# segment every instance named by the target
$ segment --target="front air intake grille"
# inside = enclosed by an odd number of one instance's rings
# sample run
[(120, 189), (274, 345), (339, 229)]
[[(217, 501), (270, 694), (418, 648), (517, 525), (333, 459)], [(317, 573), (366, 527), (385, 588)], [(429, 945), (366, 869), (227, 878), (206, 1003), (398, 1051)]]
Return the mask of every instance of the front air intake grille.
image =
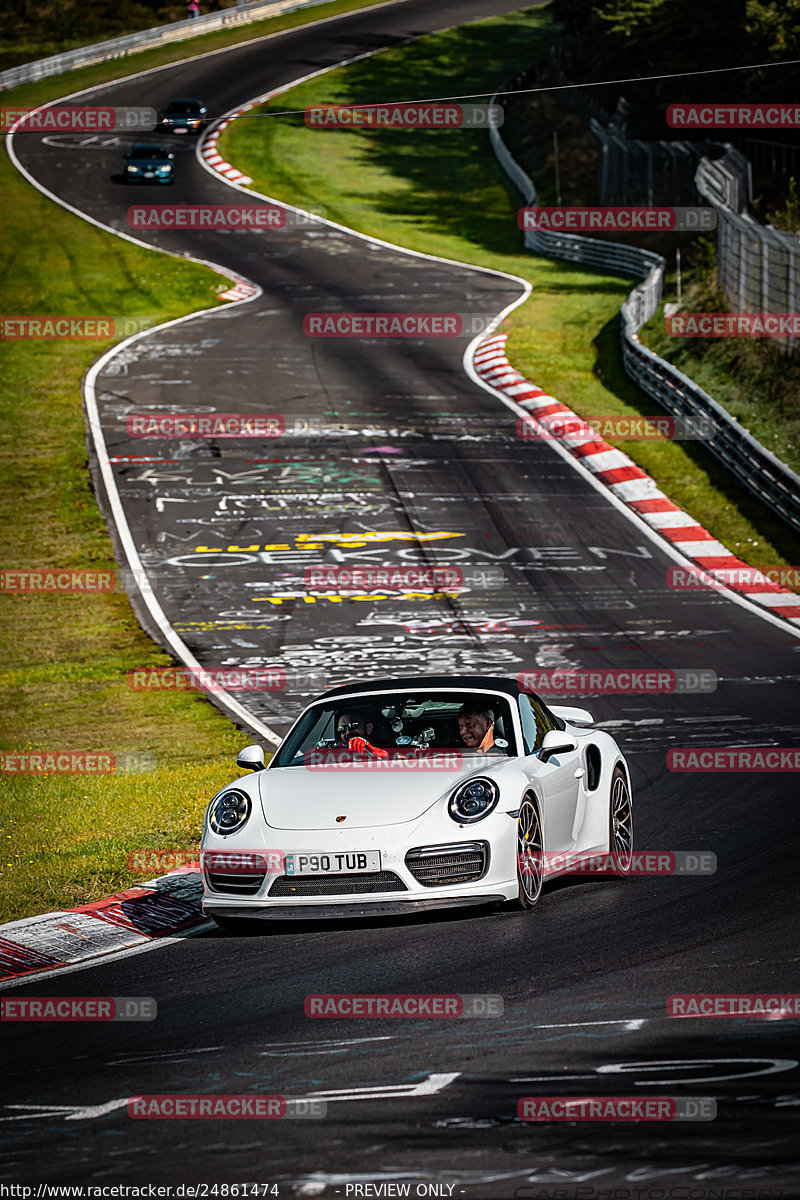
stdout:
[(251, 896), (256, 894), (262, 886), (266, 873), (266, 864), (263, 872), (246, 873), (238, 872), (207, 872), (206, 876), (210, 889), (217, 893), (236, 895)]
[(415, 848), (406, 853), (405, 865), (417, 881), (424, 886), (437, 887), (476, 882), (486, 873), (489, 863), (489, 842), (481, 841)]
[(279, 897), (295, 898), (317, 896), (334, 896), (407, 891), (406, 886), (394, 872), (388, 871), (367, 873), (339, 874), (331, 876), (278, 876), (269, 891), (270, 898)]

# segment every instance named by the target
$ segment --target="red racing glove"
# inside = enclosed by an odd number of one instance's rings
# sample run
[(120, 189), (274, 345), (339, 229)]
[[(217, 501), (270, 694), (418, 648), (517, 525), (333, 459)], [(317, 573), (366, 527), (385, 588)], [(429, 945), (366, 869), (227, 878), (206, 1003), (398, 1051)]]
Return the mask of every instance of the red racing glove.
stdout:
[(363, 754), (368, 751), (379, 758), (384, 758), (388, 756), (388, 751), (374, 747), (362, 737), (351, 737), (348, 742), (348, 749)]

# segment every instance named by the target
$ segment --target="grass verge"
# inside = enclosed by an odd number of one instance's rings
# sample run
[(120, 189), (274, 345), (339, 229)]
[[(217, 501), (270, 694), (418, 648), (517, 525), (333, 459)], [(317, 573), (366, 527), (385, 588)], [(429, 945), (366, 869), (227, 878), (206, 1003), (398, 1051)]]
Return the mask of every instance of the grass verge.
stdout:
[[(800, 470), (800, 363), (783, 353), (771, 339), (720, 339), (671, 337), (666, 333), (663, 304), (639, 334), (643, 344), (690, 376), (767, 447), (795, 471)], [(517, 96), (507, 105), (504, 139), (517, 160), (536, 181), (543, 204), (595, 205), (597, 201), (598, 140), (583, 127), (578, 116), (565, 110), (551, 94)], [(728, 308), (717, 286), (716, 237), (672, 233), (642, 237), (609, 234), (611, 240), (641, 244), (662, 254), (668, 266), (663, 298), (668, 301), (677, 298), (676, 251), (680, 249), (683, 293), (680, 312), (725, 312)], [(760, 219), (787, 229), (797, 229), (800, 211), (792, 185), (790, 203), (781, 210), (772, 201)], [(527, 75), (522, 86), (531, 87), (554, 83), (546, 69)], [(558, 138), (558, 163), (552, 134)]]
[[(248, 41), (331, 17), (378, 5), (386, 0), (331, 0), (327, 4), (223, 30), (219, 30), (157, 48), (134, 52), (120, 59), (77, 69), (61, 75), (13, 88), (3, 93), (4, 105), (10, 96), (13, 107), (31, 106), (101, 83), (123, 78), (128, 75)], [(29, 49), (34, 57), (38, 56), (36, 45), (31, 43)], [(42, 56), (50, 57), (49, 50), (43, 49)]]
[[(101, 777), (4, 776), (0, 828), (0, 921), (33, 914), (49, 907), (84, 902), (136, 881), (126, 868), (125, 846), (196, 843), (204, 802), (231, 776), (231, 757), (244, 739), (200, 694), (135, 693), (127, 687), (127, 669), (171, 662), (140, 629), (124, 593), (66, 595), (0, 594), (2, 721), (0, 747), (5, 751), (101, 751), (156, 755), (155, 772)], [(4, 341), (0, 355), (0, 563), (6, 568), (114, 569), (113, 548), (90, 487), (79, 381), (106, 343)], [(159, 255), (109, 235), (57, 207), (29, 186), (4, 156), (0, 168), (6, 234), (0, 254), (5, 312), (144, 316), (160, 321), (213, 305), (226, 282), (208, 268)]]
[[(496, 162), (485, 133), (479, 131), (323, 130), (306, 128), (302, 116), (267, 117), (233, 123), (222, 136), (223, 154), (270, 196), (300, 205), (324, 204), (331, 219), (358, 230), (416, 250), (508, 271), (531, 281), (534, 294), (509, 319), (508, 355), (517, 369), (585, 417), (657, 413), (657, 406), (624, 374), (619, 349), (619, 306), (633, 284), (617, 276), (606, 276), (522, 253), (515, 217), (520, 198)], [(259, 112), (301, 109), (310, 104), (353, 104), (486, 92), (539, 60), (558, 31), (544, 9), (530, 9), (453, 29), (330, 72), (280, 95)], [(768, 509), (737, 484), (698, 443), (617, 442), (670, 496), (744, 560), (756, 566), (797, 562), (798, 540)]]
[[(128, 854), (140, 848), (188, 849), (197, 844), (205, 803), (232, 776), (234, 755), (246, 739), (199, 693), (136, 693), (127, 688), (126, 673), (132, 667), (168, 665), (170, 661), (140, 629), (124, 593), (73, 595), (0, 595), (1, 706), (0, 751), (94, 751), (155, 756), (155, 770), (134, 774), (56, 776), (3, 775), (0, 815), (0, 922), (96, 899), (141, 880), (128, 869)], [(67, 568), (114, 569), (112, 545), (89, 484), (80, 379), (108, 342), (0, 342), (0, 566), (14, 569)], [(230, 285), (209, 269), (148, 251), (111, 236), (57, 207), (25, 182), (4, 154), (0, 160), (0, 189), (4, 229), (0, 262), (5, 314), (146, 316), (156, 323), (217, 304), (216, 294)], [(13, 90), (14, 107), (41, 103), (81, 87), (331, 15), (369, 6), (367, 0), (339, 0), (332, 4), (79, 71)]]

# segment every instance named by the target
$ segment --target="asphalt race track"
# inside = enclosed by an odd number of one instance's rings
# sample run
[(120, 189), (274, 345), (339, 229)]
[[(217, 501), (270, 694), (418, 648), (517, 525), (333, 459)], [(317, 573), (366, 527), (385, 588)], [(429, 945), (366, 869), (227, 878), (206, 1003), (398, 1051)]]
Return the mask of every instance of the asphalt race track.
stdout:
[[(96, 381), (97, 404), (125, 516), (155, 594), (170, 623), (204, 667), (274, 666), (324, 674), (328, 684), (415, 671), (508, 674), (539, 666), (663, 667), (716, 672), (716, 691), (582, 700), (620, 741), (632, 767), (638, 848), (712, 851), (719, 862), (714, 876), (552, 883), (535, 911), (450, 914), (336, 925), (309, 924), (241, 937), (211, 931), (15, 988), (15, 995), (154, 996), (159, 1014), (154, 1023), (19, 1025), (5, 1041), (0, 1178), (67, 1183), (270, 1183), (284, 1196), (355, 1196), (358, 1183), (437, 1184), (441, 1196), (726, 1200), (800, 1194), (800, 1158), (791, 1140), (800, 1093), (796, 1031), (792, 1020), (667, 1019), (665, 1001), (672, 993), (791, 993), (796, 987), (796, 778), (789, 774), (673, 774), (666, 769), (666, 750), (682, 746), (788, 746), (798, 744), (798, 638), (792, 630), (714, 592), (671, 592), (664, 577), (675, 559), (548, 444), (519, 441), (512, 412), (467, 377), (461, 362), (469, 339), (313, 339), (303, 334), (303, 316), (320, 311), (498, 313), (522, 294), (509, 278), (412, 256), (320, 223), (266, 232), (140, 231), (141, 240), (225, 266), (260, 287), (260, 296), (146, 335), (107, 360)], [(199, 95), (219, 114), (318, 68), (455, 23), (516, 9), (514, 0), (412, 0), (330, 22), (104, 87), (92, 102), (154, 106), (174, 95)], [(143, 195), (117, 179), (127, 135), (90, 143), (73, 134), (15, 138), (19, 161), (41, 186), (105, 225), (127, 232), (126, 209)], [(303, 569), (323, 562), (501, 567), (503, 583), (450, 597), (332, 601), (304, 593)], [(656, 1125), (526, 1124), (515, 1117), (521, 1095), (713, 1096), (717, 1120)], [(312, 1021), (303, 1014), (307, 993), (500, 993), (503, 1018), (465, 1021)], [(128, 1095), (196, 1092), (326, 1097), (326, 1119), (268, 1122), (136, 1122), (124, 1110)], [(209, 411), (317, 417), (342, 425), (339, 435), (240, 441), (142, 441), (126, 434), (129, 414)], [(178, 182), (146, 202), (236, 203), (243, 199), (196, 161), (193, 140), (173, 136)], [(238, 696), (254, 717), (281, 735), (314, 687)]]

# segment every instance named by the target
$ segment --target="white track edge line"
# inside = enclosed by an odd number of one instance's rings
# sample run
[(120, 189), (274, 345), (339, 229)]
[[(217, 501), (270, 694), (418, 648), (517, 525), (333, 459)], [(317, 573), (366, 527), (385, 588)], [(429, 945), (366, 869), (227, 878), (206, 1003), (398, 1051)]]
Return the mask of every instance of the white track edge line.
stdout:
[[(211, 316), (217, 312), (230, 311), (231, 307), (252, 302), (264, 293), (257, 284), (218, 264), (186, 254), (168, 251), (141, 241), (124, 232), (108, 226), (64, 201), (35, 179), (18, 159), (13, 144), (13, 135), (6, 136), (6, 148), (13, 164), (23, 177), (41, 193), (67, 211), (105, 232), (109, 232), (140, 247), (175, 258), (205, 266), (227, 279), (246, 284), (254, 289), (254, 294), (246, 298), (228, 302), (223, 306), (199, 310), (135, 334), (114, 345), (92, 364), (83, 381), (83, 391), (88, 423), (118, 535), (135, 580), (137, 571), (147, 577), (133, 539), (117, 487), (100, 421), (94, 382), (101, 368), (118, 353), (140, 339), (201, 316)], [(163, 610), (150, 589), (146, 592), (139, 588), (138, 592), (142, 602), (177, 658), (194, 672), (202, 673), (203, 668), (169, 623)], [(224, 705), (237, 719), (276, 748), (281, 742), (280, 736), (222, 688), (214, 695), (225, 697)]]
[[(500, 269), (483, 267), (406, 248), (365, 234), (324, 218), (318, 217), (283, 201), (279, 201), (229, 180), (224, 180), (227, 186), (243, 192), (292, 209), (312, 216), (317, 220), (374, 245), (381, 245), (408, 255), (457, 266), (508, 279), (521, 285), (524, 289), (521, 297), (507, 306), (492, 321), (485, 331), (470, 342), (464, 353), (462, 364), (465, 372), (470, 379), (488, 393), (501, 400), (516, 416), (529, 417), (528, 412), (500, 391), (481, 379), (473, 365), (472, 357), (508, 314), (527, 300), (532, 293), (533, 285), (527, 280)], [(649, 541), (664, 550), (668, 557), (681, 564), (692, 561), (677, 552), (668, 540), (660, 536), (633, 510), (621, 500), (613, 494), (608, 486), (597, 479), (564, 447), (555, 440), (553, 447), (559, 455), (584, 477), (592, 487), (636, 525)], [(32, 185), (62, 207), (103, 230), (110, 232), (145, 248), (158, 251), (206, 265), (230, 278), (232, 273), (228, 270), (205, 260), (194, 259), (187, 255), (175, 254), (139, 241), (131, 236), (107, 226), (61, 200), (38, 183), (22, 166), (13, 149), (12, 135), (8, 134), (6, 138), (7, 149), (14, 165)], [(95, 961), (110, 961), (155, 948), (160, 944), (170, 943), (206, 930), (208, 926), (202, 926), (197, 929), (188, 931), (180, 935), (156, 939), (151, 942), (107, 955), (98, 954), (96, 958), (81, 964), (73, 964), (46, 972), (34, 972), (19, 979), (0, 982), (0, 990), (19, 985), (24, 982), (29, 982), (32, 976), (43, 978), (59, 974), (65, 974), (80, 970)], [(783, 619), (775, 617), (764, 609), (746, 600), (743, 596), (722, 587), (718, 591), (748, 611), (758, 616), (784, 631), (788, 631), (800, 639), (800, 629), (796, 630)], [(381, 47), (349, 60), (329, 66), (298, 80), (293, 81), (270, 93), (266, 94), (267, 98), (278, 95), (310, 79), (394, 47)], [(109, 82), (47, 102), (43, 107), (77, 96), (143, 75), (153, 73), (166, 68), (162, 66), (142, 71), (130, 76), (124, 76)], [(282, 31), (222, 49), (180, 60), (164, 65), (174, 66), (246, 45), (276, 37), (289, 31)], [(113, 353), (144, 334), (140, 333), (111, 348), (90, 370), (87, 381), (92, 373), (97, 374), (97, 368)], [(199, 138), (196, 148), (196, 159), (211, 174), (220, 179), (220, 173), (214, 170), (203, 158), (200, 151), (208, 135)], [(160, 329), (218, 310), (206, 309), (166, 323), (156, 329)], [(241, 282), (248, 283), (257, 289), (257, 294), (244, 300), (233, 302), (234, 305), (248, 303), (263, 294), (263, 290), (251, 281), (242, 278)], [(208, 131), (210, 135), (220, 122), (234, 113), (241, 111), (242, 105), (218, 119), (213, 128)], [(296, 28), (304, 28), (338, 19), (329, 17)], [(271, 734), (270, 740), (276, 737), (275, 746), (282, 740), (264, 725), (265, 734)], [(247, 723), (254, 727), (261, 723), (247, 713)], [(104, 438), (102, 444), (105, 455), (105, 461), (110, 471)], [(381, 4), (358, 12), (370, 11), (385, 6)], [(387, 0), (386, 6), (403, 0)], [(253, 105), (266, 102), (262, 99), (254, 101)], [(184, 645), (174, 634), (176, 644)], [(119, 498), (114, 481), (114, 494)], [(130, 537), (129, 529), (125, 521), (125, 529)], [(193, 659), (186, 646), (186, 654)], [(232, 706), (239, 702), (229, 701)], [(138, 554), (133, 548), (138, 562)], [(148, 333), (156, 330), (142, 331)]]
[(189, 929), (170, 934), (152, 938), (148, 941), (132, 946), (106, 952), (101, 949), (78, 962), (63, 965), (46, 970), (28, 972), (22, 976), (0, 980), (0, 991), (9, 990), (16, 987), (33, 984), (38, 981), (72, 973), (146, 952), (211, 931), (216, 927), (210, 919)]
[[(498, 276), (520, 284), (524, 290), (523, 295), (500, 312), (483, 333), (479, 334), (466, 348), (462, 362), (465, 372), (472, 381), (501, 401), (518, 416), (529, 418), (530, 414), (501, 392), (482, 379), (473, 366), (472, 357), (508, 314), (527, 300), (534, 287), (529, 281), (498, 268), (483, 267), (410, 249), (360, 232), (326, 218), (316, 216), (288, 203), (227, 180), (227, 185), (245, 194), (312, 216), (318, 221), (374, 245), (380, 245), (409, 255)], [(673, 545), (645, 522), (642, 516), (615, 495), (606, 484), (599, 480), (576, 458), (557, 441), (552, 441), (553, 448), (567, 462), (652, 542), (677, 563), (683, 565), (693, 561), (676, 551)], [(369, 57), (392, 47), (381, 47), (342, 63), (323, 68), (225, 113), (218, 121), (229, 120), (246, 107), (254, 106), (312, 79), (355, 61)], [(800, 639), (800, 630), (788, 624), (785, 618), (779, 618), (726, 587), (720, 587), (719, 593), (778, 628)], [(219, 175), (202, 157), (200, 151), (205, 138), (197, 145), (197, 158), (201, 165), (218, 179)], [(215, 124), (208, 134), (218, 130)]]
[[(689, 564), (696, 568), (698, 564), (691, 559), (677, 551), (674, 544), (662, 537), (634, 510), (612, 492), (609, 486), (595, 476), (555, 438), (547, 443), (587, 481), (596, 491), (605, 496), (616, 509), (625, 514), (648, 540), (665, 552), (667, 556), (680, 565)], [(735, 592), (724, 586), (712, 589), (719, 595), (723, 595), (751, 613), (756, 615), (784, 632), (800, 639), (800, 630), (788, 624), (786, 618), (779, 618)], [(502, 401), (516, 415), (528, 418), (530, 414), (501, 392), (484, 381), (472, 368), (471, 363), (464, 361), (467, 372), (479, 385)]]

